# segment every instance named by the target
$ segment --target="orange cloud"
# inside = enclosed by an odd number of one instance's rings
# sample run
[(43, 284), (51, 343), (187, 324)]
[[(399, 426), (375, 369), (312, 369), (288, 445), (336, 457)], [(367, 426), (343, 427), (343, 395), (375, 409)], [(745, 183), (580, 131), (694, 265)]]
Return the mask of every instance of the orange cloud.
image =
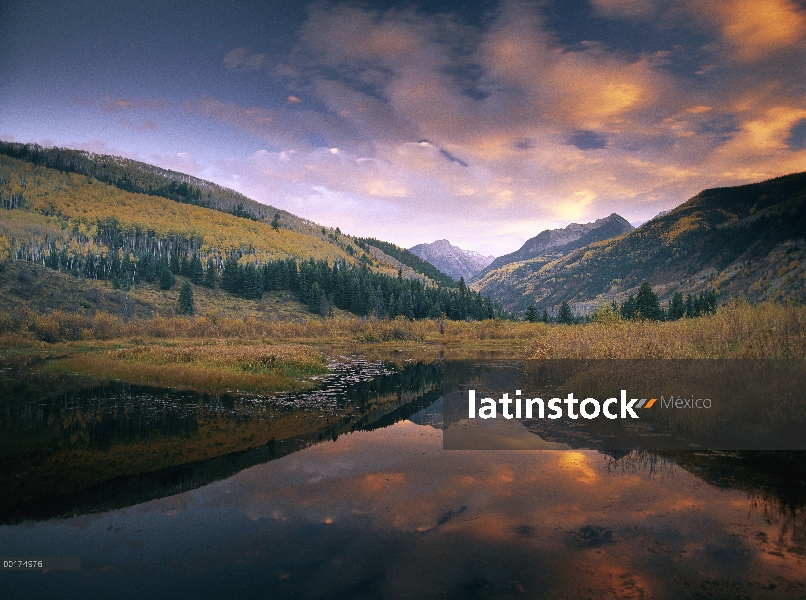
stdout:
[[(263, 139), (268, 150), (243, 164), (227, 166), (227, 178), (237, 175), (241, 191), (327, 224), (360, 227), (356, 234), (381, 236), (406, 246), (444, 236), (445, 222), (452, 225), (451, 241), (488, 254), (510, 252), (542, 229), (618, 213), (633, 221), (645, 220), (704, 189), (803, 170), (804, 151), (788, 147), (787, 138), (804, 113), (801, 76), (787, 61), (758, 63), (749, 59), (798, 45), (804, 22), (790, 1), (770, 0), (755, 21), (749, 0), (726, 0), (725, 6), (708, 3), (617, 0), (595, 0), (596, 11), (612, 17), (637, 18), (656, 13), (646, 30), (680, 28), (681, 40), (694, 31), (698, 48), (673, 47), (650, 54), (616, 50), (595, 41), (569, 45), (551, 32), (536, 3), (502, 1), (489, 26), (476, 29), (446, 15), (436, 17), (413, 10), (370, 10), (357, 5), (313, 4), (296, 48), (270, 71), (288, 89), (284, 106), (249, 108), (208, 98), (189, 103), (188, 109)], [(262, 65), (268, 59), (242, 48), (229, 54), (232, 68)], [(740, 60), (724, 61), (723, 48), (729, 47)]]
[(697, 3), (698, 11), (708, 16), (717, 23), (725, 40), (731, 45), (737, 58), (742, 61), (750, 61), (758, 59), (783, 48), (790, 47), (802, 40), (806, 31), (806, 18), (798, 6), (789, 0), (732, 0), (727, 2)]

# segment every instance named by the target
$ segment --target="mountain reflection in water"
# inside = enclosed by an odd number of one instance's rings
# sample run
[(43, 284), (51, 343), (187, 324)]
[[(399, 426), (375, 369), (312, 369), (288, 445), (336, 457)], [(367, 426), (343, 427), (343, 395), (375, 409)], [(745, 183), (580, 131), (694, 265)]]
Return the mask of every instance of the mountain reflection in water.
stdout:
[(421, 385), (407, 397), (401, 390), (400, 402), (373, 404), (371, 393), (357, 414), (342, 422), (344, 435), (315, 435), (283, 455), (278, 441), (272, 457), (269, 445), (212, 459), (236, 465), (195, 481), (209, 484), (166, 496), (178, 484), (170, 481), (156, 499), (131, 506), (134, 495), (105, 513), (101, 502), (88, 514), (0, 526), (0, 545), (8, 556), (81, 556), (80, 572), (3, 573), (3, 586), (14, 597), (86, 598), (88, 588), (100, 596), (134, 597), (255, 598), (518, 598), (522, 597), (597, 598), (802, 598), (806, 593), (806, 500), (803, 496), (804, 456), (795, 454), (725, 453), (629, 453), (617, 459), (593, 450), (535, 451), (443, 451), (438, 386)]

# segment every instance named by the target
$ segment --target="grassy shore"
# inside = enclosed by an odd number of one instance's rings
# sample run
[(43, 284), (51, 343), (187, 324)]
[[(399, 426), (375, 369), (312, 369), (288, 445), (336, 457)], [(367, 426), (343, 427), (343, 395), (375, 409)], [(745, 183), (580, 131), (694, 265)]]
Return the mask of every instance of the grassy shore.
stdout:
[(0, 316), (0, 353), (5, 355), (36, 354), (59, 357), (49, 362), (48, 368), (134, 382), (203, 389), (277, 390), (298, 389), (311, 384), (310, 377), (326, 371), (326, 356), (351, 353), (384, 360), (408, 359), (425, 360), (489, 357), (526, 359), (579, 358), (669, 358), (806, 358), (806, 307), (768, 303), (757, 306), (736, 302), (720, 308), (714, 315), (672, 322), (624, 321), (617, 318), (573, 326), (495, 320), (476, 322), (384, 320), (349, 318), (311, 319), (306, 322), (208, 316), (136, 319), (125, 322), (121, 317), (100, 312), (90, 316), (54, 311), (47, 315)]
[(162, 345), (134, 345), (133, 347), (80, 353), (56, 360), (49, 365), (49, 370), (79, 373), (103, 379), (116, 379), (134, 383), (212, 391), (237, 390), (252, 392), (294, 391), (315, 385), (314, 376), (327, 372), (327, 360), (322, 354), (307, 346), (298, 344), (242, 343), (237, 340), (194, 340), (181, 343), (172, 342)]

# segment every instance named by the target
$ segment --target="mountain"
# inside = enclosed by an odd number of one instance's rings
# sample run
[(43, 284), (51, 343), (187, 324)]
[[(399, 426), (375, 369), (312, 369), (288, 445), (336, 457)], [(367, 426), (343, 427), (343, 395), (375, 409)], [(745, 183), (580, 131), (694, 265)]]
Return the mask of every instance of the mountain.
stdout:
[[(57, 149), (46, 149), (0, 142), (0, 274), (0, 288), (8, 290), (13, 306), (0, 302), (11, 314), (24, 313), (24, 309), (73, 311), (76, 305), (89, 312), (114, 310), (118, 303), (125, 318), (173, 311), (174, 299), (167, 303), (153, 297), (153, 291), (166, 298), (176, 284), (195, 283), (200, 309), (211, 309), (219, 299), (240, 311), (253, 309), (265, 292), (293, 297), (310, 312), (326, 315), (338, 309), (362, 316), (423, 318), (445, 314), (449, 319), (493, 318), (497, 313), (490, 301), (471, 291), (443, 286), (406, 264), (435, 270), (404, 250), (374, 239), (392, 254), (357, 239), (288, 214), (257, 213), (268, 208), (214, 184), (134, 161)], [(36, 263), (37, 269), (13, 268), (9, 263)], [(192, 303), (178, 308), (183, 312), (194, 312)], [(57, 291), (65, 285), (71, 290), (68, 295)], [(41, 269), (57, 271), (55, 279)], [(234, 297), (248, 301), (233, 304)]]
[(597, 219), (594, 223), (581, 224), (573, 223), (562, 229), (546, 230), (526, 241), (520, 249), (514, 252), (497, 258), (475, 277), (480, 279), (487, 273), (511, 263), (519, 262), (545, 255), (550, 255), (555, 258), (592, 243), (620, 235), (635, 228), (615, 212), (608, 217)]
[[(743, 297), (752, 301), (792, 299), (799, 302), (806, 298), (806, 172), (748, 185), (705, 190), (671, 211), (657, 216), (640, 227), (617, 237), (592, 243), (557, 258), (543, 256), (508, 264), (485, 274), (470, 287), (497, 300), (510, 310), (522, 310), (531, 304), (551, 311), (564, 301), (569, 301), (578, 312), (586, 312), (604, 301), (621, 300), (648, 280), (664, 300), (677, 292), (687, 294), (712, 289), (718, 292), (722, 301), (730, 297)], [(581, 235), (575, 243), (583, 242)]]
[(364, 250), (370, 252), (375, 256), (380, 252), (389, 259), (393, 261), (397, 261), (403, 266), (408, 266), (416, 272), (426, 276), (434, 282), (440, 285), (451, 287), (455, 287), (455, 282), (452, 277), (439, 270), (432, 264), (409, 250), (399, 247), (393, 244), (372, 238), (355, 238), (356, 243)]
[(464, 250), (451, 244), (448, 240), (444, 239), (428, 244), (420, 244), (408, 249), (411, 253), (432, 264), (440, 271), (449, 275), (457, 281), (463, 276), (467, 281), (492, 262), (496, 258), (492, 256), (484, 256), (473, 251)]

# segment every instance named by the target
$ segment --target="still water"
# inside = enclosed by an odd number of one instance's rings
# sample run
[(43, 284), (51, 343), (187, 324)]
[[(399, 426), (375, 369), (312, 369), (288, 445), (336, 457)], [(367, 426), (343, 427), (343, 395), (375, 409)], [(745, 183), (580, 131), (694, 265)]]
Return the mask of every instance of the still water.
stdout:
[(318, 394), (272, 398), (202, 395), (46, 376), (29, 364), (6, 366), (0, 422), (0, 485), (0, 555), (81, 557), (80, 571), (0, 572), (3, 598), (142, 598), (146, 597), (241, 598), (806, 598), (806, 458), (799, 454), (717, 453), (629, 454), (615, 458), (594, 450), (444, 451), (442, 445), (439, 365), (414, 363), (392, 366), (346, 359)]

